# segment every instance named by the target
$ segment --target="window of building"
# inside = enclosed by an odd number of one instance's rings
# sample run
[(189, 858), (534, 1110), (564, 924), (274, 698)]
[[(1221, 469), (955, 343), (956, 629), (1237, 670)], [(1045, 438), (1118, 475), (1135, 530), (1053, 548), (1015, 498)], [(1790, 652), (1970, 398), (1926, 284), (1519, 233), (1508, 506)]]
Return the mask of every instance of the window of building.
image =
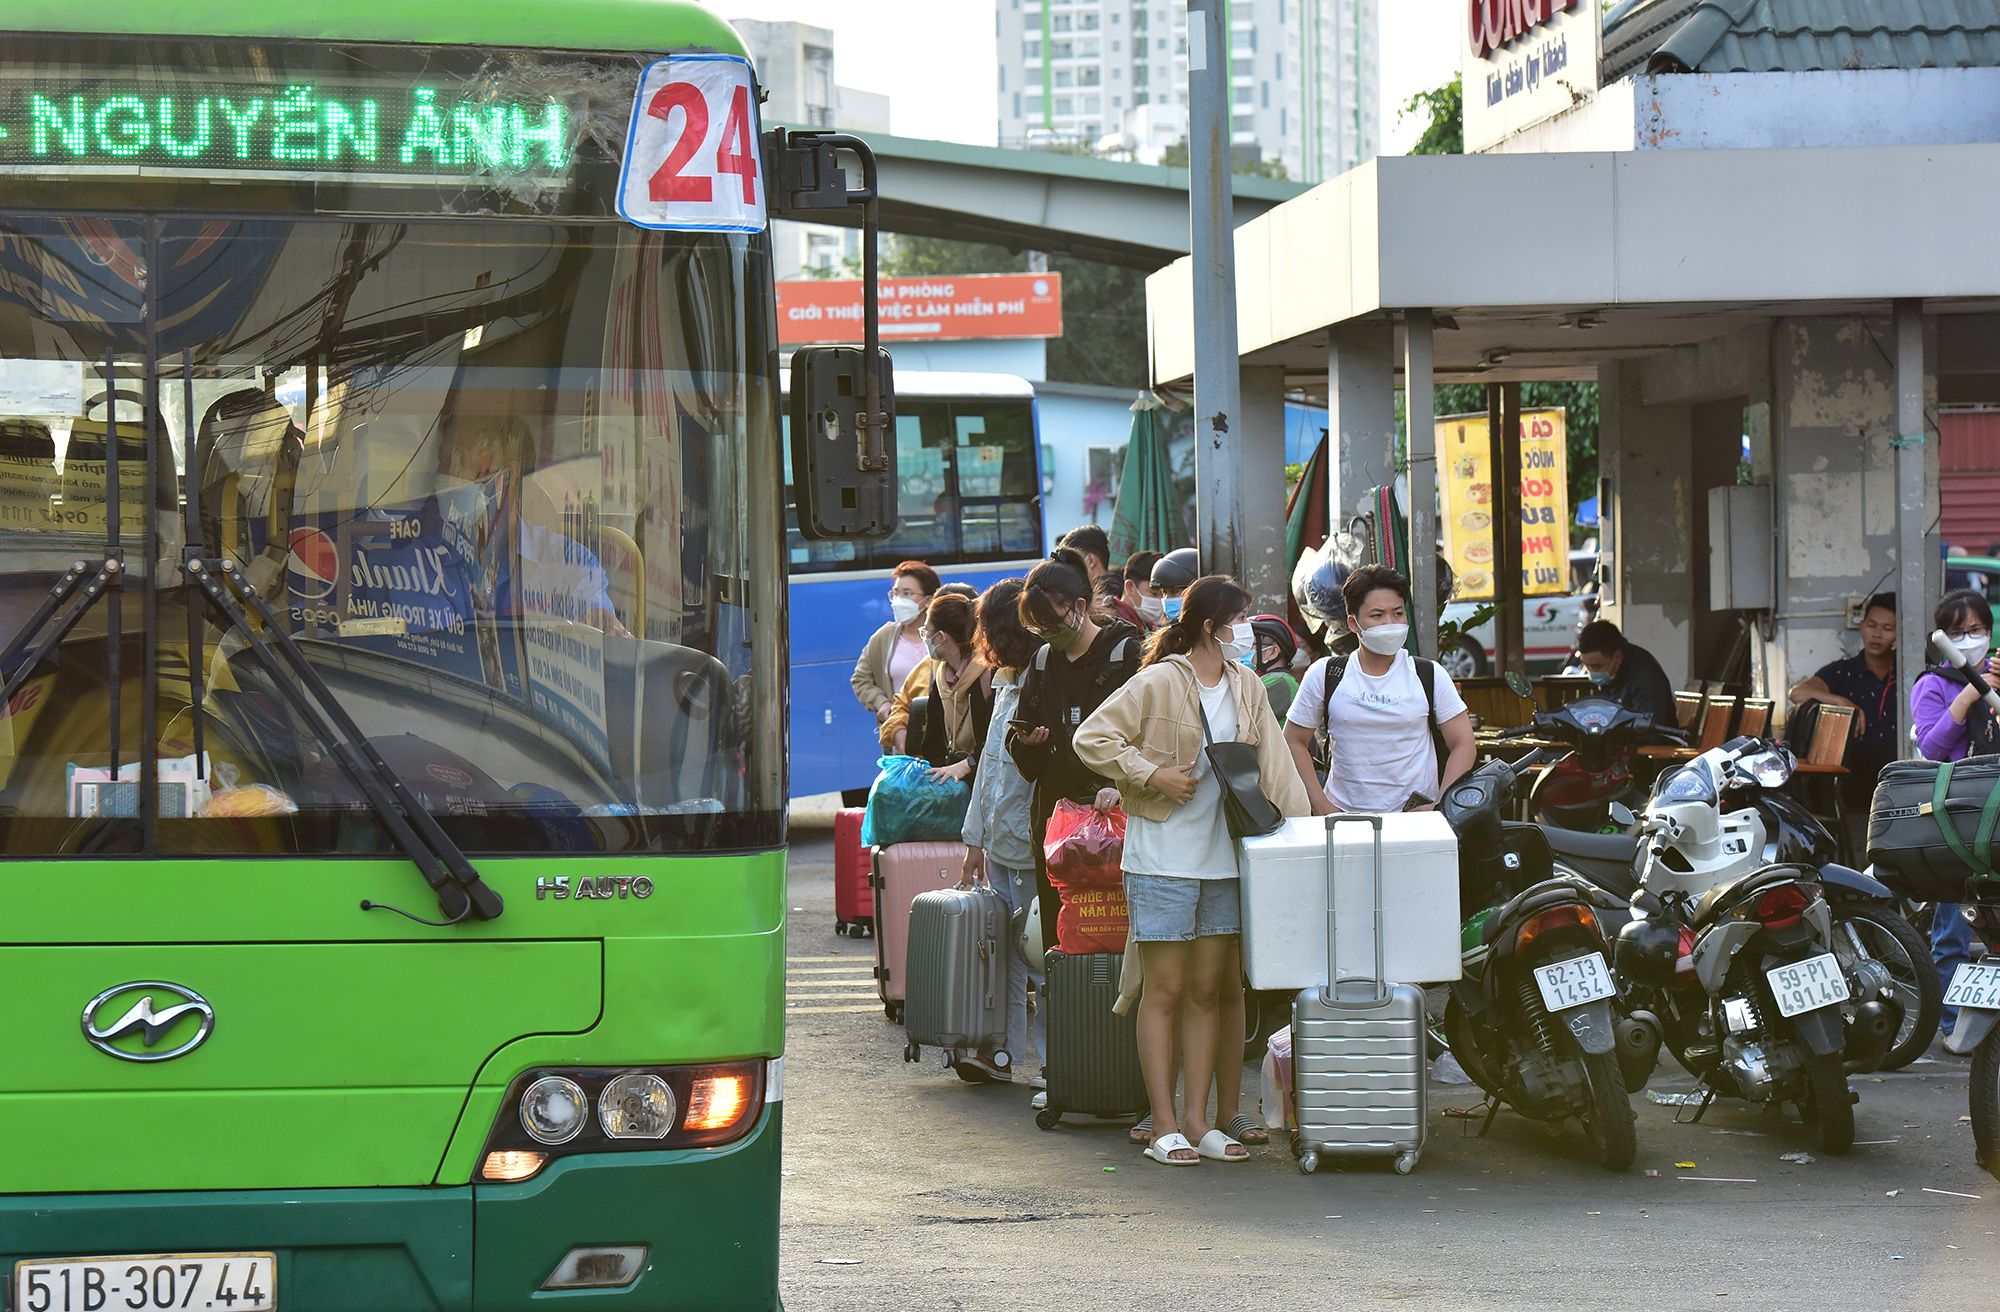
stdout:
[(1122, 108), (1122, 97), (1115, 95), (1111, 99), (1111, 105), (1114, 110)]
[(1279, 51), (1274, 55), (1275, 63), (1275, 71), (1274, 75), (1276, 79), (1282, 80), (1284, 76), (1284, 51)]
[(1025, 62), (1036, 63), (1042, 59), (1042, 44), (1039, 39), (1023, 40), (1023, 57)]
[(1144, 106), (1150, 103), (1150, 96), (1148, 92), (1144, 91), (1135, 91), (1133, 97), (1133, 103), (1134, 107)]
[(1288, 124), (1288, 108), (1281, 106), (1280, 111), (1280, 136), (1288, 136), (1289, 131)]
[(1094, 65), (1080, 66), (1076, 71), (1076, 85), (1086, 87), (1101, 85), (1101, 72), (1099, 67)]
[(1122, 42), (1117, 39), (1113, 39), (1110, 44), (1110, 49), (1112, 53), (1120, 53), (1122, 50)]
[(1007, 70), (1004, 64), (998, 68), (998, 89), (1004, 93), (1006, 90), (1006, 76)]
[(1131, 27), (1136, 32), (1142, 32), (1148, 30), (1148, 18), (1147, 11), (1142, 8), (1133, 9), (1131, 16)]
[(1094, 95), (1082, 97), (1082, 112), (1086, 114), (1096, 114), (1101, 112), (1101, 97)]
[(1054, 86), (1066, 88), (1074, 85), (1074, 75), (1071, 70), (1061, 69), (1054, 72)]
[(1254, 59), (1239, 58), (1231, 60), (1231, 77), (1249, 77), (1254, 75)]
[(1077, 39), (1075, 45), (1077, 58), (1096, 58), (1099, 54), (1099, 41), (1091, 38)]
[(1100, 24), (1099, 15), (1095, 12), (1087, 12), (1076, 15), (1076, 28), (1080, 31), (1094, 31), (1099, 30)]
[(1149, 67), (1143, 64), (1137, 64), (1132, 67), (1132, 81), (1135, 87), (1145, 86), (1149, 84)]
[(1056, 116), (1068, 116), (1074, 113), (1074, 102), (1073, 97), (1056, 97), (1054, 103)]
[(1070, 59), (1073, 54), (1073, 44), (1068, 41), (1051, 41), (1049, 48), (1049, 58), (1053, 60)]
[(1113, 80), (1122, 80), (1122, 69), (1114, 66), (1111, 71), (1111, 76)]
[(1050, 22), (1050, 30), (1054, 32), (1068, 32), (1072, 30), (1073, 20), (1070, 15), (1053, 15)]
[(1253, 105), (1255, 101), (1255, 91), (1253, 86), (1245, 86), (1232, 87), (1232, 103), (1238, 106), (1246, 106)]
[(1261, 84), (1260, 92), (1261, 96), (1261, 108), (1266, 109), (1270, 108), (1270, 83), (1267, 81)]

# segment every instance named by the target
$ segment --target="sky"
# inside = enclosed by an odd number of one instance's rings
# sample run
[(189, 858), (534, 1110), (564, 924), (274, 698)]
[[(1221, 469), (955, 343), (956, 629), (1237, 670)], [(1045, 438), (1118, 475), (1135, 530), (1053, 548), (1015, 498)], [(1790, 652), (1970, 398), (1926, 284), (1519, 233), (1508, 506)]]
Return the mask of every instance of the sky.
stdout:
[[(891, 95), (892, 131), (898, 135), (989, 145), (995, 142), (997, 93), (994, 0), (715, 0), (707, 1), (726, 17), (803, 22), (833, 29), (837, 81), (846, 86)], [(1447, 82), (1458, 64), (1459, 44), (1456, 23), (1462, 0), (1381, 0), (1380, 56), (1383, 153), (1402, 154), (1423, 130), (1420, 121), (1397, 122), (1397, 112), (1415, 93)]]

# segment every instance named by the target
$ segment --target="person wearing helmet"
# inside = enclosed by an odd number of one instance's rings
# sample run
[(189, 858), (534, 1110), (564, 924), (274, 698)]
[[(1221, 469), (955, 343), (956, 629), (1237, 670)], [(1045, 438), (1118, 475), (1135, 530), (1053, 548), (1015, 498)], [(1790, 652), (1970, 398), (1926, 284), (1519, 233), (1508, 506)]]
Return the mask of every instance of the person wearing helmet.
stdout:
[(1119, 616), (1149, 632), (1164, 623), (1164, 600), (1151, 583), (1152, 570), (1164, 554), (1156, 551), (1135, 551), (1127, 557), (1123, 570), (1123, 586), (1116, 607)]
[(1153, 565), (1150, 582), (1162, 600), (1162, 619), (1164, 623), (1176, 623), (1181, 612), (1182, 596), (1200, 575), (1199, 556), (1193, 547), (1175, 549), (1162, 557)]
[(1290, 671), (1299, 649), (1297, 638), (1288, 622), (1276, 615), (1253, 616), (1250, 623), (1255, 643), (1254, 650), (1244, 661), (1262, 680), (1274, 714), (1282, 723), (1300, 687)]

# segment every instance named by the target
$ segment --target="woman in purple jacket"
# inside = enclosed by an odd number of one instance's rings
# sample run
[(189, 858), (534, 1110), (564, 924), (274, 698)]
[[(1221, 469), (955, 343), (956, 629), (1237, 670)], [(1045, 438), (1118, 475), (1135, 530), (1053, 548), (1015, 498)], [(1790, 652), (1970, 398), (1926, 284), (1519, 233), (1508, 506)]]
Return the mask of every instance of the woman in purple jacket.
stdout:
[[(1991, 657), (1993, 612), (1983, 594), (1962, 588), (1945, 594), (1935, 610), (1934, 624), (1983, 677), (1983, 684), (1968, 681), (1950, 664), (1931, 667), (1915, 681), (1911, 693), (1912, 720), (1919, 752), (1931, 761), (1952, 761), (2000, 752), (2000, 720), (1981, 698), (1983, 686), (2000, 690), (2000, 658)], [(1934, 958), (1943, 986), (1948, 987), (1958, 965), (1971, 960), (1972, 932), (1959, 904), (1939, 903), (1934, 908), (1931, 933)], [(1941, 1014), (1941, 1031), (1948, 1035), (1956, 1022), (1956, 1008), (1945, 1008)]]

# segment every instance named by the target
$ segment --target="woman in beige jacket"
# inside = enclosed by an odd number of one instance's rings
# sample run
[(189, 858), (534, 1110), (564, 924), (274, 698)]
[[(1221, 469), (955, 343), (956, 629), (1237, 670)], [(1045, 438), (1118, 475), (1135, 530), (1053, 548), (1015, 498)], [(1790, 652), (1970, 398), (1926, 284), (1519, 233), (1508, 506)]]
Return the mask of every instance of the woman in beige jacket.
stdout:
[[(1122, 864), (1133, 942), (1142, 954), (1145, 982), (1138, 1013), (1138, 1043), (1153, 1115), (1147, 1155), (1166, 1165), (1191, 1165), (1201, 1160), (1240, 1161), (1248, 1155), (1240, 1140), (1262, 1141), (1254, 1121), (1238, 1113), (1244, 1033), (1239, 937), (1241, 925), (1235, 844), (1228, 832), (1220, 787), (1203, 751), (1208, 740), (1255, 744), (1264, 794), (1287, 816), (1309, 816), (1311, 808), (1260, 680), (1240, 661), (1254, 649), (1247, 591), (1226, 576), (1198, 579), (1184, 594), (1180, 616), (1152, 637), (1143, 669), (1079, 725), (1073, 741), (1079, 759), (1118, 785), (1129, 820)], [(1186, 1107), (1175, 1114), (1176, 1034), (1185, 1078)], [(1207, 1102), (1211, 1082), (1216, 1086), (1218, 1129), (1209, 1126)]]
[[(913, 669), (890, 705), (879, 734), (883, 749), (894, 754), (926, 757), (936, 766), (946, 756), (960, 756), (954, 764), (933, 769), (932, 778), (964, 780), (971, 776), (990, 716), (993, 695), (988, 668), (975, 656), (976, 612), (974, 604), (957, 595), (936, 596), (928, 610), (922, 631), (930, 658)], [(927, 696), (930, 716), (938, 719), (935, 727), (927, 720), (916, 740), (909, 733), (912, 704)]]

